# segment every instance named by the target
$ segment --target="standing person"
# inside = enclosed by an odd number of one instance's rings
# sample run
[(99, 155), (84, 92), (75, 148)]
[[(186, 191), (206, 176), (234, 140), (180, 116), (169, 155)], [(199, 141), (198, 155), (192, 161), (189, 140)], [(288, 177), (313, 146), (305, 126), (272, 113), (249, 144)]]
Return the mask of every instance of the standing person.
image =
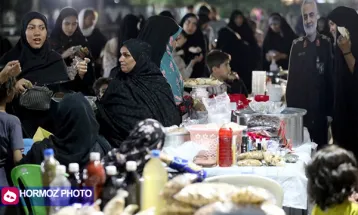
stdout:
[(78, 18), (78, 23), (81, 30), (83, 34), (86, 38), (88, 42), (94, 62), (93, 62), (95, 66), (96, 78), (100, 78), (102, 71), (102, 64), (100, 55), (102, 50), (106, 44), (107, 40), (107, 39), (102, 33), (96, 26), (98, 19), (98, 13), (93, 9), (88, 8), (80, 11)]
[(325, 17), (321, 17), (318, 19), (317, 28), (318, 33), (326, 36), (330, 38), (332, 43), (333, 41), (333, 37), (331, 31), (330, 33), (329, 20)]
[[(19, 40), (15, 47), (6, 54), (0, 59), (0, 65), (4, 65), (13, 60), (19, 60), (22, 72), (15, 77), (17, 81), (15, 86), (18, 93), (23, 93), (28, 88), (36, 84), (37, 86), (50, 85), (57, 82), (70, 80), (69, 79), (66, 66), (60, 54), (57, 53), (51, 49), (47, 36), (47, 20), (45, 16), (36, 12), (30, 12), (24, 16), (22, 22), (21, 35)], [(49, 111), (30, 110), (20, 105), (19, 99), (17, 96), (7, 109), (12, 114), (16, 115), (21, 121), (25, 138), (32, 138), (39, 126), (47, 129)], [(77, 65), (77, 71), (82, 74), (86, 74), (86, 63), (82, 62)]]
[[(184, 16), (181, 21), (180, 25), (188, 36), (186, 42), (181, 49), (184, 51), (184, 55), (182, 57), (187, 65), (189, 64), (192, 59), (196, 56), (200, 56), (201, 55), (206, 56), (207, 52), (207, 46), (204, 35), (199, 26), (198, 27), (199, 20), (197, 16), (193, 13), (189, 13)], [(204, 57), (201, 62), (199, 62), (194, 66), (193, 71), (191, 78), (209, 77), (210, 73), (206, 65), (206, 60)]]
[[(358, 103), (357, 99), (358, 91), (358, 69), (356, 61), (358, 57), (358, 15), (354, 9), (345, 7), (338, 7), (331, 12), (328, 17), (332, 32), (337, 32), (335, 36), (337, 38), (337, 44), (335, 47), (335, 75), (334, 73), (335, 81), (335, 104), (332, 128), (333, 137), (335, 142), (346, 149), (353, 151), (356, 157), (358, 156), (358, 147), (355, 143), (358, 138)], [(337, 26), (346, 28), (349, 33), (348, 37), (341, 35), (337, 29)]]
[[(183, 96), (184, 86), (182, 77), (180, 72), (172, 56), (173, 49), (175, 49), (176, 41), (180, 34), (182, 30), (174, 20), (168, 17), (162, 16), (151, 16), (147, 21), (144, 27), (140, 32), (138, 38), (143, 41), (148, 43), (152, 48), (152, 53), (151, 58), (154, 63), (160, 68), (164, 76), (167, 80), (171, 87), (175, 102), (178, 106), (183, 100)], [(164, 28), (161, 26), (167, 26)]]
[[(251, 51), (249, 43), (243, 39), (242, 35), (238, 31), (238, 24), (240, 17), (236, 15), (236, 12), (234, 11), (231, 17), (229, 24), (224, 28), (219, 31), (219, 35), (217, 43), (217, 48), (231, 56), (230, 64), (232, 71), (237, 72), (242, 81), (244, 82), (250, 95), (251, 92), (252, 80), (252, 68), (250, 62), (250, 56)], [(251, 33), (253, 34), (253, 32), (250, 28)]]
[(138, 17), (132, 14), (129, 14), (124, 17), (120, 23), (120, 25), (118, 31), (117, 36), (109, 40), (106, 45), (104, 49), (103, 60), (103, 77), (107, 78), (110, 77), (115, 77), (116, 75), (114, 71), (111, 75), (111, 70), (116, 67), (119, 63), (118, 60), (120, 57), (120, 49), (125, 41), (131, 39), (133, 39), (137, 37), (139, 33), (139, 27), (140, 21)]
[[(288, 68), (289, 58), (291, 47), (293, 40), (297, 38), (296, 34), (293, 31), (286, 21), (281, 15), (277, 13), (273, 13), (269, 19), (269, 28), (266, 34), (263, 45), (263, 68), (266, 72), (270, 70), (270, 65), (273, 59), (276, 61), (277, 65), (282, 67), (286, 71)], [(272, 56), (271, 53), (275, 53), (275, 56)]]
[[(50, 41), (52, 49), (61, 54), (67, 66), (68, 71), (72, 77), (73, 72), (72, 70), (75, 56), (82, 58), (88, 58), (92, 62), (93, 62), (90, 50), (89, 49), (89, 45), (86, 39), (83, 35), (78, 25), (78, 14), (76, 10), (72, 8), (67, 7), (62, 9), (56, 21), (55, 27), (52, 32), (50, 36)], [(71, 87), (73, 91), (79, 91), (87, 95), (93, 95), (92, 86), (95, 80), (95, 72), (92, 63), (87, 65), (88, 67), (87, 72), (82, 74), (80, 73), (74, 75), (75, 84)], [(77, 50), (78, 45), (84, 49), (80, 50)]]
[(332, 116), (333, 102), (333, 60), (331, 44), (329, 38), (323, 35), (317, 34), (317, 20), (318, 12), (315, 0), (305, 0), (301, 7), (306, 36), (294, 40), (292, 45), (289, 66), (288, 82), (286, 92), (286, 98), (288, 107), (302, 108), (307, 110), (307, 113), (304, 117), (304, 126), (308, 128), (312, 141), (318, 144), (318, 148), (328, 144), (328, 116)]

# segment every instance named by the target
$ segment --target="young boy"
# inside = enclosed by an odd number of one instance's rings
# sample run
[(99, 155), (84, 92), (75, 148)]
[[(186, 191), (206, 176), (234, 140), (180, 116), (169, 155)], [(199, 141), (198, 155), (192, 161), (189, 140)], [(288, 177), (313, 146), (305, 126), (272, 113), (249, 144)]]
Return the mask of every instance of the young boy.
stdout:
[(247, 98), (248, 94), (247, 89), (243, 81), (239, 77), (236, 73), (231, 72), (230, 61), (230, 55), (224, 52), (217, 50), (212, 50), (207, 56), (207, 64), (210, 70), (212, 77), (224, 82), (224, 87), (217, 88), (210, 90), (214, 94), (220, 94), (225, 92), (225, 87), (228, 94), (244, 94)]
[(108, 87), (109, 84), (111, 79), (109, 78), (104, 78), (102, 77), (95, 81), (94, 86), (93, 84), (93, 89), (95, 92), (96, 97), (97, 95), (97, 99), (101, 99), (105, 92)]
[(0, 83), (0, 170), (1, 174), (6, 173), (8, 181), (5, 177), (0, 180), (0, 186), (7, 186), (7, 184), (12, 184), (10, 180), (10, 174), (11, 170), (22, 158), (22, 151), (24, 147), (24, 143), (22, 133), (22, 129), (20, 120), (16, 116), (5, 113), (6, 104), (12, 101), (15, 94), (15, 89), (16, 79), (13, 77), (9, 77), (7, 81)]

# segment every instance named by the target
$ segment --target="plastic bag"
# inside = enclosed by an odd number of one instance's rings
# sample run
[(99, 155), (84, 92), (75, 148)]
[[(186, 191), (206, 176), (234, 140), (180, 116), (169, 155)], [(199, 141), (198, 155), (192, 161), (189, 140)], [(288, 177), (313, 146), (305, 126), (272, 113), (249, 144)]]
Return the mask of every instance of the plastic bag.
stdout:
[(222, 124), (229, 123), (231, 120), (231, 116), (230, 99), (226, 92), (214, 98), (203, 98), (203, 102), (207, 111), (208, 111), (208, 122), (211, 123), (216, 123), (221, 127)]
[(194, 214), (197, 209), (197, 208), (192, 206), (188, 204), (182, 203), (178, 201), (173, 199), (169, 199), (168, 201), (167, 199), (166, 205), (162, 208), (161, 213), (163, 215), (168, 215), (175, 214), (175, 215), (179, 214), (186, 215), (190, 215)]
[(231, 196), (231, 201), (237, 204), (255, 204), (257, 205), (266, 202), (274, 201), (274, 199), (273, 195), (269, 193), (266, 189), (255, 187), (249, 187), (251, 186), (247, 187), (240, 188), (238, 192)]
[(199, 177), (195, 174), (192, 174), (187, 173), (177, 176), (168, 182), (163, 189), (163, 190), (162, 194), (164, 198), (171, 198), (176, 194), (182, 189), (186, 186), (195, 182), (198, 178)]
[(192, 184), (187, 186), (173, 197), (180, 202), (192, 205), (192, 206), (199, 207), (216, 202), (222, 202), (229, 201), (231, 198), (238, 190), (236, 186), (223, 183), (198, 183)]
[(279, 129), (280, 131), (281, 121), (279, 117), (263, 115), (261, 115), (251, 116), (247, 123), (248, 128), (261, 127), (266, 127), (265, 130), (270, 132), (273, 133), (278, 133)]
[(119, 190), (116, 196), (109, 201), (105, 206), (103, 210), (104, 211), (104, 215), (119, 215), (124, 211), (125, 203), (125, 199), (128, 195), (128, 192), (124, 190)]

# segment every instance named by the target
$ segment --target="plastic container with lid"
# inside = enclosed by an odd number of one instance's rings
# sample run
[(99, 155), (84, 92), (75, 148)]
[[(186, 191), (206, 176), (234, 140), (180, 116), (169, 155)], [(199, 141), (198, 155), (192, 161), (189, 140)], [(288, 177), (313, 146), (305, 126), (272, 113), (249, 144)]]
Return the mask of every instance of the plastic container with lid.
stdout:
[(94, 201), (96, 201), (101, 195), (102, 191), (102, 187), (104, 184), (106, 180), (106, 174), (104, 168), (101, 163), (100, 160), (100, 153), (95, 152), (91, 152), (90, 155), (90, 161), (88, 165), (87, 164), (86, 173), (87, 177), (85, 181), (85, 186), (88, 187), (93, 187), (94, 189)]
[(141, 204), (141, 210), (147, 210), (155, 206), (156, 210), (155, 214), (161, 214), (161, 210), (164, 205), (164, 200), (160, 194), (162, 189), (163, 189), (168, 180), (168, 175), (167, 171), (164, 167), (160, 158), (160, 150), (151, 150), (151, 159), (147, 163), (144, 168), (143, 175), (143, 180), (144, 178), (143, 184)]
[(104, 207), (112, 198), (116, 196), (118, 188), (117, 183), (117, 170), (116, 166), (110, 165), (111, 166), (106, 166), (107, 179), (106, 180), (103, 187), (103, 191), (101, 195), (101, 201), (102, 199), (101, 205), (102, 210)]
[[(77, 163), (70, 163), (69, 166), (69, 174), (68, 181), (70, 182), (72, 190), (81, 188), (82, 187), (82, 183), (79, 171), (79, 164)], [(72, 197), (70, 201), (70, 204), (78, 204), (82, 201), (80, 197)]]
[(137, 167), (137, 163), (134, 161), (129, 161), (127, 162), (126, 163), (126, 171), (127, 171), (126, 175), (122, 184), (122, 187), (128, 192), (128, 196), (126, 198), (125, 202), (126, 206), (133, 204), (140, 206), (140, 193), (141, 189), (140, 176), (136, 173)]
[(233, 165), (233, 157), (232, 146), (233, 132), (231, 128), (226, 124), (224, 125), (223, 125), (219, 131), (219, 139), (218, 152), (218, 156), (217, 158), (218, 162), (217, 162), (220, 167), (229, 167)]
[(59, 164), (59, 162), (55, 159), (54, 154), (54, 150), (51, 148), (49, 148), (44, 150), (44, 160), (41, 164), (41, 166), (43, 185), (44, 187), (48, 187), (56, 175), (56, 166), (60, 165)]

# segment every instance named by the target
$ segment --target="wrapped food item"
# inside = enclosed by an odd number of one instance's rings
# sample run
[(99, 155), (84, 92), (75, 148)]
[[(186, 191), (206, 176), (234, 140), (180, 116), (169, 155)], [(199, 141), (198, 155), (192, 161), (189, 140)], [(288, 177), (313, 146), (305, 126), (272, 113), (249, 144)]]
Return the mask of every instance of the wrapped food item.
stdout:
[(72, 206), (68, 206), (63, 208), (62, 208), (54, 215), (76, 215), (78, 211), (78, 208)]
[(231, 198), (238, 190), (236, 186), (223, 183), (197, 183), (193, 184), (187, 186), (174, 196), (174, 200), (175, 199), (183, 203), (189, 204), (195, 207), (200, 207), (211, 203), (218, 202), (224, 202), (230, 200)]
[(155, 215), (156, 210), (154, 209), (156, 208), (149, 208), (149, 209), (142, 211), (139, 212), (134, 215)]
[(207, 172), (201, 167), (193, 163), (188, 161), (189, 160), (182, 159), (178, 157), (174, 157), (161, 153), (160, 155), (160, 159), (168, 165), (168, 167), (183, 173), (192, 173), (198, 175), (198, 182), (199, 182), (203, 181), (206, 177), (207, 176)]
[(217, 161), (214, 157), (208, 156), (208, 151), (204, 150), (202, 150), (194, 157), (194, 161), (193, 162), (198, 165), (204, 167), (211, 167), (216, 166), (217, 162)]
[(166, 184), (163, 190), (162, 194), (164, 197), (165, 198), (171, 198), (182, 189), (186, 186), (193, 183), (198, 179), (198, 175), (194, 174), (186, 173), (181, 175), (180, 175), (173, 178), (173, 179), (166, 183)]
[(214, 214), (218, 212), (221, 214), (229, 213), (230, 214), (235, 214), (234, 212), (239, 210), (241, 209), (240, 206), (237, 205), (231, 202), (217, 202), (205, 206), (196, 211), (194, 215), (209, 215)]
[(105, 215), (120, 215), (124, 211), (125, 205), (125, 199), (128, 195), (128, 192), (124, 190), (119, 190), (116, 196), (109, 201), (105, 206), (103, 210), (104, 214)]
[(279, 130), (281, 125), (281, 121), (279, 117), (264, 115), (255, 115), (250, 118), (247, 123), (248, 128), (259, 127), (269, 127), (270, 129), (266, 131), (268, 131), (273, 133), (277, 133)]
[(298, 160), (299, 156), (294, 154), (289, 153), (285, 155), (283, 159), (286, 161), (284, 162), (291, 163), (296, 163)]
[(256, 160), (263, 160), (264, 158), (263, 152), (261, 151), (251, 151), (253, 152), (248, 152), (239, 154), (238, 157), (239, 160), (253, 159)]
[(161, 213), (163, 215), (176, 215), (180, 214), (185, 215), (190, 215), (194, 214), (197, 209), (198, 208), (191, 206), (193, 205), (183, 203), (178, 201), (174, 199), (170, 199), (166, 201), (166, 205), (162, 208)]
[(266, 215), (285, 215), (285, 213), (283, 209), (271, 203), (264, 203), (261, 205), (261, 209), (265, 212)]
[(264, 155), (264, 160), (267, 165), (272, 166), (280, 166), (284, 165), (284, 162), (281, 156), (272, 154), (271, 152), (265, 152)]
[(133, 215), (137, 210), (138, 212), (139, 207), (138, 205), (130, 204), (132, 205), (128, 205), (120, 215)]
[(248, 159), (244, 160), (241, 160), (237, 162), (238, 166), (262, 166), (262, 162), (258, 160), (252, 159)]
[(239, 189), (235, 194), (231, 196), (231, 201), (237, 204), (252, 204), (257, 205), (261, 204), (265, 202), (269, 202), (274, 200), (274, 198), (266, 189), (255, 187), (244, 187)]

